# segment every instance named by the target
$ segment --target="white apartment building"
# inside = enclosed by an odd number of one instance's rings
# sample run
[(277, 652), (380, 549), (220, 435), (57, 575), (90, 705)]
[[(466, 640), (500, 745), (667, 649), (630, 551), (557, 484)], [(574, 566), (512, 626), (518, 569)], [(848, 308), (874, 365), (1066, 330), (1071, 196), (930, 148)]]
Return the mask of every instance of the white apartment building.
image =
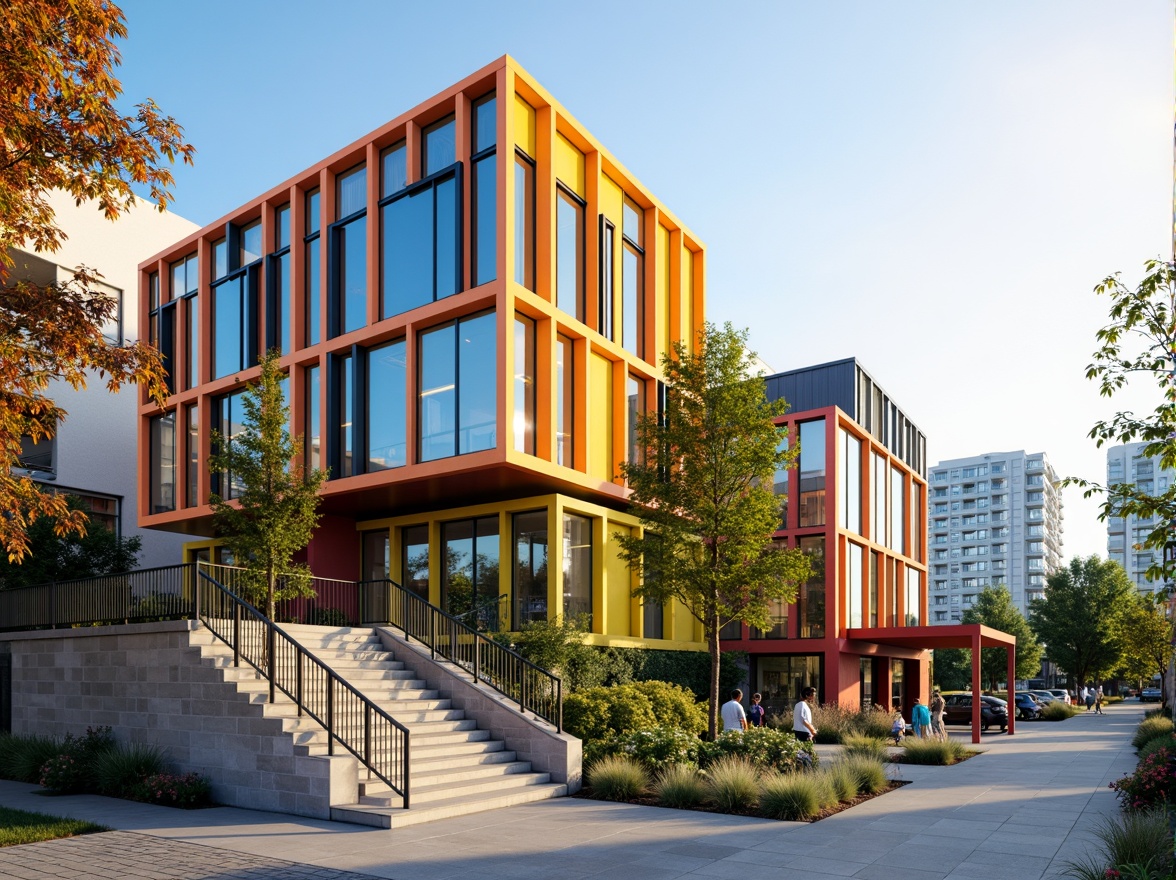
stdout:
[[(1142, 548), (1136, 549), (1160, 522), (1155, 518), (1142, 519), (1135, 516), (1107, 518), (1108, 541), (1107, 548), (1108, 558), (1120, 564), (1141, 591), (1154, 592), (1160, 584), (1147, 581), (1146, 572), (1154, 562), (1159, 562), (1158, 551)], [(1141, 492), (1160, 495), (1168, 489), (1174, 476), (1173, 471), (1161, 468), (1159, 457), (1147, 457), (1141, 453), (1147, 444), (1140, 442), (1109, 447), (1107, 451), (1107, 473), (1106, 484), (1133, 483)]]
[[(92, 524), (102, 524), (125, 537), (141, 537), (140, 566), (151, 567), (176, 564), (182, 560), (183, 535), (137, 528), (136, 464), (138, 389), (128, 385), (118, 394), (110, 394), (97, 377), (85, 390), (74, 390), (64, 383), (52, 384), (49, 394), (68, 412), (54, 439), (24, 446), (19, 473), (29, 475), (47, 490), (77, 495), (87, 507)], [(139, 338), (137, 268), (139, 260), (198, 229), (197, 225), (172, 213), (161, 213), (144, 202), (111, 223), (94, 203), (76, 206), (72, 198), (56, 192), (50, 197), (58, 224), (69, 237), (56, 253), (10, 251), (15, 263), (10, 277), (43, 284), (72, 277), (72, 270), (81, 264), (102, 274), (105, 291), (119, 299), (119, 314), (105, 329), (108, 340), (116, 343)]]
[(929, 469), (929, 617), (932, 624), (956, 624), (986, 586), (1007, 585), (1016, 606), (1027, 615), (1031, 600), (1043, 597), (1047, 575), (1062, 565), (1063, 511), (1057, 476), (1044, 453), (998, 452), (942, 461)]

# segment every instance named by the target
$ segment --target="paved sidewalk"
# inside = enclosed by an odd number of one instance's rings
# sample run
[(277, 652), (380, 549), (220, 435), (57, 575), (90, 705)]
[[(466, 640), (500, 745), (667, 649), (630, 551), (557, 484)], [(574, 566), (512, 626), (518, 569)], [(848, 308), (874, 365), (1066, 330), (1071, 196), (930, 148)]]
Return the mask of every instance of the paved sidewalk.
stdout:
[[(1083, 714), (1063, 723), (1021, 723), (1016, 736), (985, 735), (980, 747), (987, 753), (952, 768), (894, 766), (894, 775), (913, 783), (816, 824), (792, 823), (572, 799), (561, 799), (388, 831), (226, 808), (187, 812), (90, 796), (46, 798), (30, 786), (0, 781), (0, 804), (92, 820), (128, 832), (0, 850), (0, 879), (146, 877), (155, 880), (275, 880), (287, 877), (352, 878), (342, 871), (398, 880), (496, 880), (559, 877), (563, 880), (675, 880), (679, 878), (741, 878), (765, 870), (784, 869), (810, 880), (852, 877), (915, 880), (1037, 880), (1058, 875), (1065, 861), (1080, 856), (1095, 843), (1090, 829), (1118, 807), (1107, 783), (1129, 772), (1136, 762), (1129, 740), (1144, 708), (1135, 702), (1110, 707), (1105, 717)], [(109, 865), (87, 859), (89, 873), (80, 872), (72, 852), (114, 838), (121, 862)], [(143, 848), (137, 874), (129, 870), (125, 850)], [(35, 850), (45, 869), (31, 868), (24, 853)], [(48, 870), (56, 861), (72, 860), (68, 870)], [(258, 860), (233, 864), (233, 856)]]

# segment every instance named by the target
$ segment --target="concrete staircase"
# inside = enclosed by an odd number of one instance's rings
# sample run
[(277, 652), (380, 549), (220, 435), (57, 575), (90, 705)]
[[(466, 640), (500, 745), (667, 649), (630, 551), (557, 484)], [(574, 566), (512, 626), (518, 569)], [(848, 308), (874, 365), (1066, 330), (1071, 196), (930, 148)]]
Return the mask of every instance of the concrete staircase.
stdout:
[[(533, 772), (530, 762), (517, 760), (517, 754), (470, 718), (440, 691), (432, 689), (386, 649), (374, 630), (366, 628), (327, 627), (286, 624), (281, 629), (410, 731), (410, 809), (404, 809), (401, 797), (359, 765), (356, 803), (331, 804), (332, 820), (390, 828), (566, 795), (567, 785), (551, 782), (550, 774)], [(192, 645), (200, 647), (202, 663), (220, 668), (223, 675), (266, 717), (280, 719), (283, 731), (293, 737), (295, 754), (327, 755), (326, 731), (309, 717), (298, 717), (295, 704), (279, 692), (274, 703), (268, 703), (269, 683), (249, 666), (232, 667), (232, 651), (204, 628), (192, 632)], [(337, 742), (336, 755), (345, 752)]]

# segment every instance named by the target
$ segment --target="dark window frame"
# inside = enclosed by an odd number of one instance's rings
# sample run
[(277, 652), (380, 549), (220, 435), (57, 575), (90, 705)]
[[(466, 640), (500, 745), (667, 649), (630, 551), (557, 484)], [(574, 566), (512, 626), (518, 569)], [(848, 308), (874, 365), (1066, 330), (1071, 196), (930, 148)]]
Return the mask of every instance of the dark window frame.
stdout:
[[(529, 170), (531, 182), (529, 203), (525, 218), (523, 236), (525, 242), (529, 242), (529, 260), (527, 250), (524, 246), (523, 282), (519, 282), (517, 277), (518, 269), (517, 261), (515, 268), (516, 276), (514, 280), (526, 289), (536, 292), (536, 250), (536, 215), (537, 209), (536, 162), (520, 148), (516, 147), (514, 154), (515, 162), (513, 167), (517, 167), (521, 161)], [(516, 215), (515, 239), (517, 243), (518, 220)]]
[[(319, 266), (321, 267), (323, 258), (321, 241), (322, 237), (319, 213), (314, 212), (312, 229), (312, 202), (316, 205), (321, 204), (321, 188), (315, 187), (303, 193), (304, 203), (304, 227), (305, 231), (303, 238), (304, 262), (308, 271), (311, 262), (309, 256), (311, 243), (317, 244)], [(304, 305), (306, 324), (304, 330), (304, 343), (307, 347), (319, 344), (322, 340), (321, 316), (322, 294), (320, 278), (313, 279), (319, 291), (313, 302), (310, 295), (311, 287), (309, 275), (304, 286)]]
[[(647, 301), (645, 279), (645, 266), (646, 252), (643, 246), (626, 234), (622, 223), (621, 233), (622, 251), (627, 249), (633, 252), (638, 259), (637, 266), (636, 315), (634, 348), (631, 353), (646, 361), (645, 338)], [(637, 214), (639, 223), (644, 224), (644, 210), (634, 200), (625, 196), (624, 200), (632, 204)], [(622, 267), (622, 346), (624, 339), (625, 307), (624, 272)]]
[(599, 217), (599, 234), (600, 238), (599, 257), (598, 309), (596, 330), (608, 340), (615, 341), (615, 316), (614, 311), (616, 247), (616, 225), (602, 213)]
[[(422, 457), (423, 447), (421, 430), (423, 423), (420, 383), (423, 374), (422, 361), (424, 347), (420, 340), (427, 334), (452, 328), (456, 336), (461, 325), (489, 315), (496, 315), (496, 308), (491, 308), (460, 316), (417, 331), (417, 337), (415, 373), (416, 385), (412, 390), (416, 412), (416, 435), (414, 439), (414, 462), (421, 463), (450, 459), (489, 450), (475, 450), (471, 452), (461, 452), (462, 411), (461, 346), (454, 345), (454, 403), (453, 452), (448, 455), (426, 459)], [(495, 449), (500, 439), (496, 423), (495, 430)], [(494, 341), (497, 347), (497, 336)], [(497, 363), (498, 351), (495, 358)]]
[(557, 270), (556, 277), (556, 289), (552, 300), (559, 309), (558, 270), (558, 252), (559, 248), (558, 231), (558, 200), (562, 196), (579, 210), (581, 219), (580, 228), (580, 239), (577, 243), (577, 261), (579, 270), (577, 279), (576, 302), (576, 313), (570, 316), (587, 325), (587, 268), (586, 263), (587, 215), (587, 202), (568, 187), (557, 179), (556, 184), (556, 232), (555, 253)]
[(264, 347), (266, 351), (277, 349), (284, 355), (294, 350), (296, 346), (292, 326), (288, 327), (288, 348), (282, 344), (284, 335), (281, 330), (291, 318), (293, 297), (292, 286), (292, 256), (288, 262), (286, 275), (290, 290), (290, 302), (291, 308), (283, 310), (278, 267), (283, 257), (289, 257), (291, 253), (291, 242), (289, 238), (283, 246), (280, 239), (280, 224), (277, 219), (278, 215), (282, 210), (290, 211), (290, 203), (275, 208), (275, 239), (273, 251), (265, 256), (265, 336)]
[[(497, 193), (497, 169), (496, 164), (497, 142), (495, 130), (495, 143), (475, 153), (477, 132), (477, 127), (474, 123), (470, 126), (471, 154), (470, 158), (471, 180), (470, 202), (471, 206), (471, 288), (497, 280), (497, 240), (493, 253), (494, 264), (489, 278), (479, 281), (478, 248), (479, 250), (478, 227), (481, 216), (478, 198), (478, 170), (482, 162), (489, 162), (495, 175), (495, 188)], [(471, 102), (471, 119), (476, 118), (476, 110), (478, 106), (490, 101), (496, 101), (496, 92), (492, 91)], [(492, 228), (497, 239), (497, 194), (490, 204), (493, 215)]]

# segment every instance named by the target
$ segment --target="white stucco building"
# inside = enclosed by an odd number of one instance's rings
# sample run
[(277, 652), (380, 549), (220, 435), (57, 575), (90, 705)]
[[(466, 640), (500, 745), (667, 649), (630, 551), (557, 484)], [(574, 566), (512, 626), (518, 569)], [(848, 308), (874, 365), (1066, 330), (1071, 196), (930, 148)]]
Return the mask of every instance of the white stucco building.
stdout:
[[(128, 385), (117, 395), (108, 393), (103, 383), (96, 379), (86, 390), (75, 390), (60, 382), (50, 388), (51, 397), (69, 413), (53, 440), (33, 446), (26, 444), (22, 470), (47, 488), (76, 495), (88, 505), (92, 522), (104, 524), (126, 537), (139, 536), (142, 540), (141, 567), (176, 564), (181, 561), (182, 535), (138, 529), (136, 470), (137, 388)], [(75, 207), (72, 197), (56, 192), (51, 198), (58, 225), (69, 237), (56, 253), (13, 252), (13, 279), (45, 283), (70, 277), (73, 268), (83, 265), (102, 274), (105, 287), (120, 301), (119, 317), (105, 329), (111, 341), (138, 340), (137, 265), (142, 258), (199, 228), (176, 214), (160, 213), (144, 201), (112, 223), (93, 203)]]
[[(1123, 566), (1140, 591), (1153, 592), (1163, 584), (1147, 581), (1146, 572), (1153, 563), (1160, 561), (1159, 552), (1142, 547), (1142, 543), (1160, 522), (1155, 517), (1144, 519), (1133, 516), (1107, 518), (1107, 557)], [(1139, 442), (1109, 447), (1107, 451), (1107, 486), (1124, 483), (1134, 484), (1138, 490), (1150, 494), (1161, 495), (1168, 489), (1175, 475), (1171, 470), (1162, 468), (1159, 457), (1149, 457), (1142, 454), (1146, 443)]]

